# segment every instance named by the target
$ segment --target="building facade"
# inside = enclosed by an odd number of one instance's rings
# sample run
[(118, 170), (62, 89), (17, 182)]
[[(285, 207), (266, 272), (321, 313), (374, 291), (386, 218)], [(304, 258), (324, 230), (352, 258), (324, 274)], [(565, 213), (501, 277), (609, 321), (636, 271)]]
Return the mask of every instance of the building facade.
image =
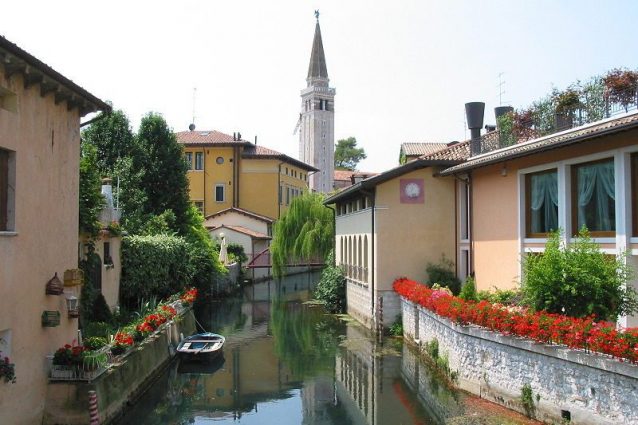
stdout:
[(310, 190), (326, 193), (333, 191), (334, 155), (334, 99), (336, 92), (335, 88), (330, 88), (328, 75), (320, 28), (317, 15), (314, 37), (307, 79), (307, 87), (301, 91), (301, 110), (299, 120), (299, 157), (302, 162), (310, 164), (320, 171), (311, 175), (309, 180)]
[(215, 131), (188, 131), (176, 133), (177, 140), (184, 148), (184, 154), (189, 167), (187, 175), (189, 180), (190, 198), (206, 217), (229, 208), (240, 208), (275, 220), (285, 212), (294, 198), (308, 191), (308, 184), (312, 173), (318, 172), (316, 168), (274, 150), (248, 142), (235, 135), (230, 135)]
[(0, 36), (0, 131), (0, 294), (0, 349), (2, 357), (8, 356), (15, 365), (16, 383), (7, 383), (0, 379), (0, 424), (41, 424), (47, 384), (48, 367), (46, 357), (62, 346), (77, 338), (78, 322), (67, 309), (67, 297), (79, 296), (79, 287), (65, 287), (63, 293), (48, 295), (45, 290), (48, 282), (63, 281), (65, 271), (78, 268), (80, 118), (90, 112), (110, 110), (109, 106), (14, 44)]

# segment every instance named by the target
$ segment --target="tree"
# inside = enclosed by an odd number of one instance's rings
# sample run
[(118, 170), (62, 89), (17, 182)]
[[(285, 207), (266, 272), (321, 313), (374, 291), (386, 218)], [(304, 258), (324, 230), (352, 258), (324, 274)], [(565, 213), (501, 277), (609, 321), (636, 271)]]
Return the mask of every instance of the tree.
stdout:
[(334, 165), (336, 169), (349, 170), (355, 171), (357, 165), (361, 160), (366, 159), (367, 155), (365, 153), (363, 148), (357, 148), (357, 143), (356, 138), (352, 137), (348, 137), (350, 138), (338, 140), (335, 148)]
[(86, 233), (93, 237), (97, 236), (100, 229), (99, 215), (104, 205), (104, 199), (101, 193), (101, 179), (97, 167), (97, 152), (94, 146), (82, 143), (81, 148), (80, 170), (79, 183), (79, 228), (80, 232)]
[(289, 208), (275, 224), (273, 240), (270, 247), (273, 265), (273, 271), (276, 276), (281, 276), (286, 265), (292, 260), (308, 260), (314, 257), (326, 258), (333, 246), (334, 231), (333, 222), (334, 218), (331, 210), (323, 205), (323, 195), (316, 193), (307, 193), (294, 199)]

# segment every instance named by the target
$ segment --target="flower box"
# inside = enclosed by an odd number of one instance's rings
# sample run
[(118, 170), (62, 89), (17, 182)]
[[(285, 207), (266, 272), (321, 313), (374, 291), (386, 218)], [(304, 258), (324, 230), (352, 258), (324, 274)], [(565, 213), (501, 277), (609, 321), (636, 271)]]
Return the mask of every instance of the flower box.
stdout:
[(78, 375), (78, 370), (76, 366), (52, 365), (51, 367), (50, 378), (53, 380), (74, 380)]

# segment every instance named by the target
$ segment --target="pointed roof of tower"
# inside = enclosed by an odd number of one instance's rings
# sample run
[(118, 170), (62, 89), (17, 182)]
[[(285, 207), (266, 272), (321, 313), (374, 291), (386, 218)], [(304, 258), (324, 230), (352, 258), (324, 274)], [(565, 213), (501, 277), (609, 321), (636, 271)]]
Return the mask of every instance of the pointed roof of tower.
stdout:
[(328, 80), (328, 76), (325, 56), (323, 46), (319, 22), (317, 15), (317, 19), (312, 49), (309, 67), (307, 79), (310, 84), (310, 80), (317, 79)]

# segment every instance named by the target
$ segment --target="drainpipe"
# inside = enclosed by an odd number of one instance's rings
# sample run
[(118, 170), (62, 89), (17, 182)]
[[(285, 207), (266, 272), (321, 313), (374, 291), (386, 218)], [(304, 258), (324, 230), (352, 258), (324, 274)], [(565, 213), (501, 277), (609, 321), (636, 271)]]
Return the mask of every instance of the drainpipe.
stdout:
[(277, 218), (279, 219), (281, 215), (281, 207), (283, 200), (283, 191), (281, 188), (281, 167), (284, 162), (279, 162), (278, 167), (278, 213)]
[(238, 150), (239, 148), (235, 146), (233, 149), (233, 200), (232, 207), (239, 207), (239, 192), (238, 188), (239, 172), (239, 168), (238, 157), (239, 159)]
[(333, 260), (331, 265), (334, 267), (336, 266), (336, 209), (328, 205), (324, 205), (324, 206), (332, 211), (333, 217)]
[(470, 251), (469, 249), (470, 259), (470, 276), (475, 277), (475, 272), (474, 265), (475, 263), (473, 229), (474, 229), (473, 210), (473, 194), (472, 175), (471, 171), (469, 171), (467, 179), (467, 185), (469, 193), (468, 200), (468, 222), (469, 243)]

